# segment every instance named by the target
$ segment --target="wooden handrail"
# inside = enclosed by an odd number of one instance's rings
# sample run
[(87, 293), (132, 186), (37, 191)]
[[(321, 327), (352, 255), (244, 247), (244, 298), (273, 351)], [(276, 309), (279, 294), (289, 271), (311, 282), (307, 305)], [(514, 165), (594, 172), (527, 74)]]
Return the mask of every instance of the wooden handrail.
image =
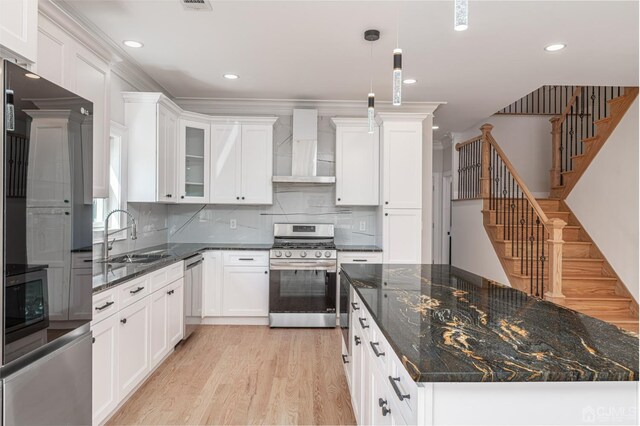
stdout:
[(536, 213), (539, 217), (546, 230), (549, 219), (533, 195), (529, 190), (522, 179), (519, 175), (516, 170), (489, 131), (488, 130), (485, 134), (490, 145), (494, 147), (494, 148), (520, 188), (520, 189), (528, 200), (530, 204), (534, 209)]
[(576, 89), (575, 89), (571, 99), (567, 104), (567, 105), (561, 115), (559, 116), (558, 125), (561, 125), (566, 119), (571, 109), (571, 108), (576, 102), (582, 90), (582, 86), (576, 86)]
[(463, 142), (459, 143), (455, 145), (455, 149), (458, 151), (465, 146), (475, 142), (482, 139), (483, 135), (481, 133), (481, 135), (471, 138)]

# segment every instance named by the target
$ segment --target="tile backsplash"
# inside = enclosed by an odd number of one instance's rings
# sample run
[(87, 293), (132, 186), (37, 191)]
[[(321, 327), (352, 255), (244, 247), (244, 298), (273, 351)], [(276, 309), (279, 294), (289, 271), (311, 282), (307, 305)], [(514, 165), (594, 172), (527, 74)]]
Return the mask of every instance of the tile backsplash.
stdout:
[[(168, 232), (167, 237), (169, 242), (239, 242), (268, 243), (272, 241), (274, 223), (316, 222), (321, 223), (332, 223), (336, 225), (336, 244), (375, 244), (376, 239), (377, 207), (335, 207), (335, 185), (289, 184), (275, 183), (273, 205), (267, 206), (180, 205), (170, 205), (166, 207), (168, 211)], [(292, 116), (280, 116), (274, 127), (274, 175), (291, 175)], [(335, 176), (335, 129), (331, 126), (330, 117), (318, 116), (318, 175)], [(235, 230), (230, 226), (235, 220)], [(153, 231), (149, 236), (158, 237)], [(154, 222), (154, 226), (161, 225)]]

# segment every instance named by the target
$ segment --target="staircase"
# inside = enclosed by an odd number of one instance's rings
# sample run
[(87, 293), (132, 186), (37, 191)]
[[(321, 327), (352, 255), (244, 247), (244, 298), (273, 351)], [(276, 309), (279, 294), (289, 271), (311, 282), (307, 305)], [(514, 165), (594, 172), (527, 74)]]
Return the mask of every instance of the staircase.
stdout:
[(484, 226), (512, 286), (528, 293), (611, 323), (619, 327), (637, 334), (639, 330), (638, 305), (613, 269), (564, 200), (638, 95), (638, 88), (604, 88), (604, 97), (601, 88), (577, 87), (562, 115), (552, 118), (553, 151), (552, 190), (548, 199), (535, 199), (491, 134), (492, 126), (487, 124), (481, 127), (483, 134), (455, 146), (459, 153), (459, 199), (483, 198)]

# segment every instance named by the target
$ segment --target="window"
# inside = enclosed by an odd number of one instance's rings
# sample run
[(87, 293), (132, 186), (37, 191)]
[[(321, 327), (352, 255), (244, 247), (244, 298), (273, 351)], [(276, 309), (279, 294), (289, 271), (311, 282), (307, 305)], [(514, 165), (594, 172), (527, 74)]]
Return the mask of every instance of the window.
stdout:
[[(101, 240), (105, 225), (104, 221), (108, 213), (116, 209), (126, 209), (126, 196), (125, 192), (126, 172), (126, 129), (122, 126), (116, 123), (112, 123), (110, 133), (109, 182), (109, 198), (94, 198), (93, 203), (93, 218), (94, 240)], [(109, 220), (109, 230), (119, 229), (126, 226), (126, 218), (121, 214), (113, 214)], [(126, 238), (126, 231), (115, 235), (116, 239), (122, 239)]]

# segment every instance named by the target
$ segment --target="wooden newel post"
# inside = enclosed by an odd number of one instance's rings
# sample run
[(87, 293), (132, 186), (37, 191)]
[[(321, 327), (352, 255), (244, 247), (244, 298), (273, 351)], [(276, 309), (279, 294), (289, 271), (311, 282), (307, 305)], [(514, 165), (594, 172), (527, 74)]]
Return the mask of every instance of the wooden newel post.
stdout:
[(550, 119), (552, 126), (552, 168), (550, 171), (550, 179), (552, 187), (559, 186), (561, 185), (561, 129), (562, 125), (561, 121), (561, 117), (557, 116)]
[(544, 296), (545, 299), (556, 303), (562, 304), (565, 298), (562, 292), (562, 270), (563, 256), (562, 251), (564, 242), (563, 237), (563, 229), (566, 225), (566, 222), (557, 218), (547, 221), (547, 227), (550, 233), (548, 242), (549, 264), (549, 287)]
[(482, 132), (481, 157), (481, 175), (480, 179), (481, 183), (481, 197), (487, 200), (490, 196), (490, 145), (489, 138), (493, 125), (486, 123), (480, 129)]

